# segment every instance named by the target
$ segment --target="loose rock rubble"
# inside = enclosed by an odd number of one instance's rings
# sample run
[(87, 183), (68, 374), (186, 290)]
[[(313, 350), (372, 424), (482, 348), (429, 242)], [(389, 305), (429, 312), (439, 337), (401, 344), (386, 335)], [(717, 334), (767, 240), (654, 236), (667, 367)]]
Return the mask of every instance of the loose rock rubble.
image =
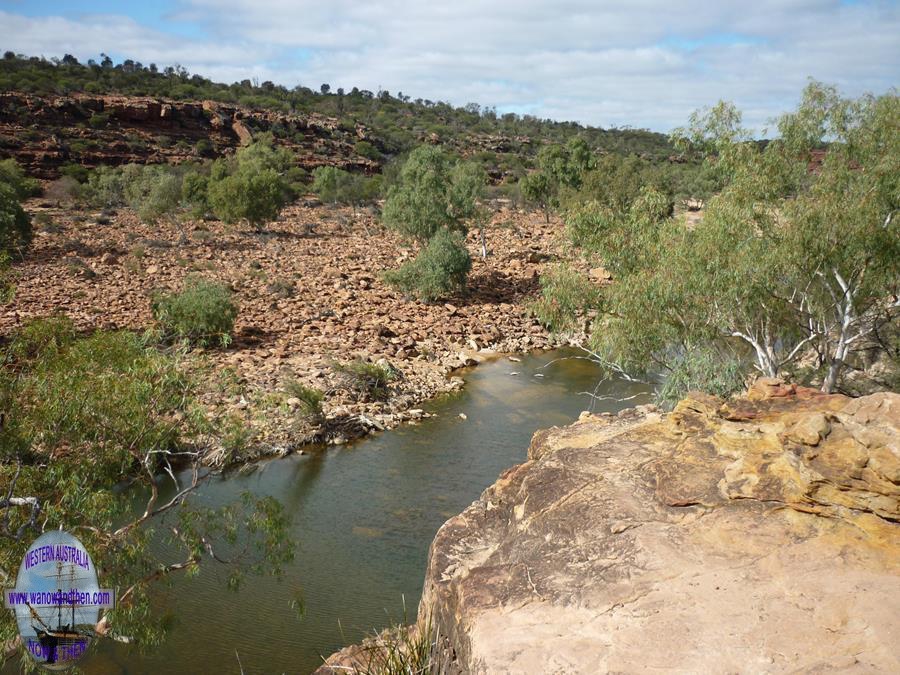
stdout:
[[(460, 387), (462, 379), (446, 377), (452, 369), (474, 364), (496, 353), (544, 349), (557, 344), (527, 311), (527, 303), (538, 293), (540, 271), (557, 256), (559, 223), (545, 224), (541, 215), (520, 213), (500, 204), (488, 232), (489, 257), (482, 261), (474, 234), (469, 244), (474, 262), (468, 291), (433, 305), (406, 298), (381, 281), (380, 274), (416, 253), (379, 225), (373, 211), (302, 205), (290, 206), (263, 234), (217, 222), (188, 222), (188, 243), (180, 243), (181, 229), (166, 223), (144, 224), (127, 208), (109, 216), (57, 208), (38, 199), (27, 204), (36, 224), (35, 245), (18, 268), (16, 299), (0, 316), (0, 334), (8, 335), (29, 319), (65, 312), (81, 330), (116, 329), (144, 330), (153, 326), (149, 299), (156, 289), (178, 289), (190, 273), (227, 282), (235, 292), (240, 308), (232, 342), (228, 348), (194, 352), (193, 361), (205, 361), (216, 376), (208, 381), (202, 399), (214, 415), (224, 412), (242, 417), (253, 433), (254, 453), (285, 452), (311, 440), (341, 443), (374, 430), (390, 428), (414, 416), (411, 409), (437, 393)], [(345, 387), (332, 365), (356, 359), (384, 362), (399, 373), (385, 401), (363, 400)], [(297, 406), (283, 390), (289, 377), (326, 392), (326, 424), (316, 428), (294, 424)]]

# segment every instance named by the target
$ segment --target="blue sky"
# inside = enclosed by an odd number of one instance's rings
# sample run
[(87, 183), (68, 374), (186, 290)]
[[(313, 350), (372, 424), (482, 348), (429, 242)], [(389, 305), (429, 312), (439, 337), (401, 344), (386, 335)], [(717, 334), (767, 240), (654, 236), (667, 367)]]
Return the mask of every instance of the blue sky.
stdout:
[(732, 100), (744, 111), (746, 123), (760, 130), (775, 116), (794, 106), (809, 76), (839, 86), (846, 95), (886, 92), (900, 81), (900, 2), (883, 0), (757, 0), (749, 12), (745, 1), (579, 0), (493, 0), (457, 0), (447, 3), (395, 0), (164, 0), (160, 2), (0, 0), (0, 47), (31, 55), (61, 56), (68, 51), (83, 60), (107, 53), (117, 60), (126, 57), (163, 66), (177, 63), (216, 80), (259, 79), (294, 85), (379, 89), (462, 105), (469, 101), (513, 111), (604, 126), (633, 126), (665, 131), (684, 123), (691, 111), (722, 99)]

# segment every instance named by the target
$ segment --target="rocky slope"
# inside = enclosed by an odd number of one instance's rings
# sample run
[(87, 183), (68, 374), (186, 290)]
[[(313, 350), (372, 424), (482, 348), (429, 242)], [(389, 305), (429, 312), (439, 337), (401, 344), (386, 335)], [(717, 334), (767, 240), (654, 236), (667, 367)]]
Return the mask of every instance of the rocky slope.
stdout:
[(741, 672), (900, 672), (900, 395), (885, 392), (858, 399), (824, 395), (762, 379), (744, 399), (727, 402), (700, 394), (686, 399), (669, 415), (635, 409), (613, 417), (584, 415), (575, 425), (536, 433), (526, 462), (509, 470), (472, 505), (441, 528), (432, 545), (419, 617), (429, 614), (441, 626), (455, 652), (455, 670), (468, 673)]
[[(545, 348), (556, 344), (526, 308), (538, 291), (539, 274), (557, 258), (559, 222), (544, 223), (542, 215), (498, 207), (486, 237), (491, 254), (482, 261), (475, 231), (469, 237), (474, 260), (467, 293), (448, 298), (446, 303), (427, 304), (406, 298), (381, 280), (381, 271), (396, 267), (415, 252), (379, 224), (371, 211), (299, 204), (286, 208), (264, 234), (215, 222), (193, 221), (186, 223), (187, 241), (181, 240), (182, 229), (166, 222), (146, 225), (127, 209), (105, 216), (35, 199), (26, 205), (35, 222), (35, 244), (17, 268), (15, 301), (0, 308), (0, 341), (31, 319), (65, 312), (80, 330), (111, 329), (145, 330), (153, 325), (149, 302), (155, 291), (180, 288), (189, 275), (199, 275), (227, 283), (234, 290), (239, 309), (232, 345), (202, 355), (218, 378), (201, 378), (210, 384), (201, 397), (210, 410), (239, 417), (252, 432), (252, 455), (285, 452), (307, 441), (312, 431), (297, 423), (296, 404), (283, 388), (293, 378), (325, 392), (329, 440), (336, 443), (420, 417), (419, 402), (462, 384), (460, 378), (447, 378), (450, 370), (489, 356), (489, 351), (518, 351)], [(387, 362), (399, 375), (385, 401), (363, 400), (343, 386), (333, 364), (357, 358)]]
[[(291, 115), (227, 105), (211, 101), (178, 101), (156, 98), (75, 94), (51, 97), (4, 91), (0, 96), (0, 158), (13, 157), (31, 175), (45, 179), (58, 178), (60, 166), (72, 163), (87, 167), (133, 163), (176, 163), (192, 159), (220, 156), (251, 140), (254, 133), (277, 130), (277, 141), (295, 154), (298, 166), (310, 170), (323, 165), (370, 173), (378, 170), (378, 163), (354, 153), (354, 144), (362, 139), (380, 146), (363, 125), (344, 129), (336, 119), (320, 115)], [(206, 150), (197, 144), (206, 141)]]

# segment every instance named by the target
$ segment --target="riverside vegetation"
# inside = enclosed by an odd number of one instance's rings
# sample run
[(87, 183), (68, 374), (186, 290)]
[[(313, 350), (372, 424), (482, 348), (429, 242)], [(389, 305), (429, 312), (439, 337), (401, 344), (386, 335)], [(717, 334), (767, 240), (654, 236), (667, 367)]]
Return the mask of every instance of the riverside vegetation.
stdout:
[[(188, 246), (213, 218), (276, 248), (282, 239), (319, 237), (315, 223), (302, 234), (279, 234), (285, 211), (312, 187), (324, 202), (349, 205), (362, 249), (385, 249), (362, 262), (370, 273), (353, 292), (397, 293), (394, 303), (436, 313), (430, 331), (454, 317), (484, 325), (483, 308), (522, 315), (513, 326), (521, 345), (550, 344), (524, 308), (554, 333), (580, 339), (609, 371), (635, 378), (657, 378), (663, 404), (696, 387), (724, 396), (743, 386), (750, 373), (785, 374), (829, 392), (896, 389), (900, 181), (897, 95), (844, 100), (834, 89), (813, 82), (797, 110), (779, 120), (777, 139), (762, 144), (741, 128), (739, 113), (726, 103), (699, 114), (649, 155), (607, 153), (610, 148), (629, 151), (653, 135), (607, 134), (579, 127), (405, 100), (403, 96), (332, 93), (239, 84), (225, 87), (178, 71), (131, 65), (55, 63), (6, 55), (1, 71), (6, 83), (31, 91), (94, 89), (184, 97), (207, 96), (277, 107), (335, 106), (338, 113), (372, 115), (386, 141), (383, 150), (361, 144), (355, 152), (396, 156), (380, 174), (365, 176), (326, 166), (308, 175), (279, 143), (278, 132), (262, 133), (231, 155), (177, 165), (132, 165), (72, 171), (42, 189), (10, 160), (0, 163), (0, 220), (6, 307), (17, 311), (4, 326), (0, 455), (1, 572), (7, 583), (29, 541), (42, 529), (64, 527), (81, 537), (104, 570), (104, 582), (121, 589), (119, 607), (105, 616), (98, 632), (148, 648), (164, 637), (166, 620), (150, 613), (150, 587), (173, 573), (196, 574), (202, 564), (227, 565), (233, 587), (245, 573), (276, 573), (291, 556), (294, 543), (282, 537), (288, 518), (276, 501), (248, 495), (218, 511), (184, 507), (207, 476), (203, 461), (230, 462), (253, 440), (239, 406), (225, 410), (208, 405), (211, 386), (228, 387), (227, 376), (209, 365), (232, 348), (244, 307), (232, 285), (216, 278), (215, 265), (148, 295), (145, 309), (153, 321), (126, 331), (58, 316), (19, 321), (15, 286), (26, 273), (35, 233), (30, 215), (42, 198), (71, 209), (101, 210), (98, 218), (179, 234), (175, 245)], [(288, 411), (291, 433), (304, 440), (334, 439), (388, 426), (383, 408), (421, 367), (442, 379), (451, 362), (437, 363), (428, 352), (437, 343), (461, 365), (458, 334), (408, 341), (385, 321), (372, 327), (383, 352), (327, 354), (327, 368), (286, 379), (269, 407)], [(546, 141), (502, 179), (508, 190), (499, 193), (483, 158), (458, 156), (467, 123), (478, 130), (530, 131)], [(501, 246), (531, 236), (497, 219), (489, 198), (500, 195), (541, 210), (527, 227), (548, 235), (501, 273), (490, 267)], [(438, 115), (447, 144), (414, 146), (416, 135), (388, 113), (410, 110), (427, 122)], [(142, 515), (129, 521), (130, 506), (118, 487), (126, 481), (149, 495)], [(362, 406), (358, 415), (329, 416), (326, 405), (340, 395)], [(148, 546), (162, 532), (183, 557), (159, 559)], [(509, 344), (498, 322), (473, 347)], [(0, 620), (0, 636), (6, 648), (14, 647), (15, 626), (6, 613)], [(318, 309), (295, 329), (322, 319), (333, 328), (335, 308)], [(72, 258), (68, 270), (88, 284), (95, 269)], [(159, 502), (159, 475), (175, 483), (175, 497)], [(280, 279), (271, 292), (289, 299), (296, 281)], [(151, 274), (135, 247), (129, 255), (137, 273)], [(506, 283), (497, 303), (476, 300)], [(703, 203), (702, 218), (688, 218), (684, 208)], [(470, 282), (476, 263), (482, 265), (477, 289)], [(668, 162), (668, 152), (679, 152), (683, 162)], [(338, 270), (334, 286), (345, 284), (346, 274)], [(534, 275), (512, 276), (528, 264)], [(475, 296), (470, 314), (459, 309)], [(53, 236), (46, 222), (39, 234)]]

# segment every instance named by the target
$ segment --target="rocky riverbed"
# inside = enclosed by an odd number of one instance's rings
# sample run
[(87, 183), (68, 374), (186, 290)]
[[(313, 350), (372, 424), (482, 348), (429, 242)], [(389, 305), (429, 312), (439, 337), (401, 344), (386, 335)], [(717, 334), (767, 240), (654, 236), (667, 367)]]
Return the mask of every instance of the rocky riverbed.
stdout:
[[(452, 370), (501, 353), (543, 349), (559, 344), (533, 318), (526, 307), (538, 292), (540, 273), (558, 257), (560, 224), (498, 204), (487, 232), (489, 255), (482, 261), (475, 235), (469, 236), (473, 265), (468, 291), (443, 303), (427, 304), (406, 298), (381, 281), (380, 272), (400, 264), (416, 252), (379, 225), (373, 212), (319, 205), (314, 200), (287, 208), (262, 234), (217, 222), (194, 221), (181, 228), (169, 223), (145, 224), (127, 209), (108, 214), (80, 211), (33, 199), (27, 206), (36, 223), (35, 243), (24, 262), (16, 266), (17, 298), (0, 313), (0, 333), (7, 336), (28, 319), (64, 312), (81, 330), (151, 328), (150, 298), (156, 290), (178, 289), (188, 275), (196, 274), (230, 284), (240, 308), (232, 342), (227, 349), (196, 350), (189, 359), (204, 372), (201, 398), (211, 413), (239, 420), (248, 454), (284, 453), (313, 439), (336, 443), (420, 417), (419, 402), (462, 385), (462, 379), (449, 376)], [(369, 400), (348, 389), (334, 365), (357, 359), (382, 363), (398, 374), (384, 400)], [(314, 429), (297, 421), (297, 402), (283, 388), (290, 378), (326, 392), (326, 423)], [(218, 453), (211, 458), (218, 463), (236, 460)]]

